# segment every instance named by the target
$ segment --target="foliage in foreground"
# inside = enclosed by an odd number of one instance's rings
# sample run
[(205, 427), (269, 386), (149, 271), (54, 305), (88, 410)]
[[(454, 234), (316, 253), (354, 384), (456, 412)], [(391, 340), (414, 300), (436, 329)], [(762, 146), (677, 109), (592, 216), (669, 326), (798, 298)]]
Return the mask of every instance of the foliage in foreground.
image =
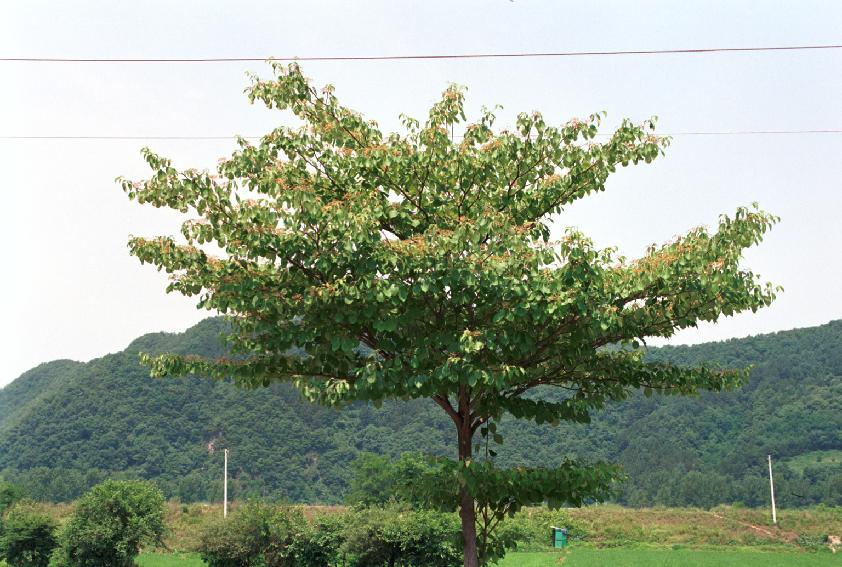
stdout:
[(299, 565), (291, 553), (291, 547), (295, 538), (305, 530), (306, 523), (300, 511), (259, 504), (246, 504), (235, 511), (229, 519), (219, 519), (206, 528), (201, 537), (200, 550), (202, 557), (210, 567), (279, 567), (287, 565)]
[(23, 492), (20, 487), (8, 482), (0, 482), (0, 517), (16, 502), (23, 498)]
[[(687, 548), (777, 551), (797, 555), (801, 552), (827, 552), (827, 533), (842, 533), (842, 509), (781, 510), (778, 527), (770, 526), (769, 511), (722, 507), (712, 513), (696, 509), (674, 509), (660, 508), (637, 510), (608, 505), (571, 509), (551, 510), (545, 507), (525, 509), (503, 522), (497, 534), (507, 541), (507, 550), (528, 551), (545, 553), (550, 550), (550, 526), (568, 528), (572, 548), (673, 549)], [(282, 518), (283, 526), (294, 525), (292, 530), (281, 530), (288, 535), (285, 544), (274, 548), (283, 550), (284, 565), (323, 566), (447, 565), (459, 563), (459, 527), (457, 514), (412, 511), (393, 504), (382, 507), (311, 512), (308, 522), (300, 522), (300, 508), (264, 508), (260, 514), (245, 513), (246, 523), (238, 515), (244, 508), (238, 509), (229, 519), (228, 549), (248, 547), (236, 542), (251, 541), (252, 557), (258, 557), (270, 544), (268, 538), (254, 547), (253, 533), (273, 534), (265, 518)], [(251, 565), (245, 558), (230, 566)], [(503, 565), (518, 565), (503, 559)], [(226, 553), (218, 548), (215, 553)]]
[(109, 480), (95, 487), (80, 499), (74, 512), (63, 529), (60, 537), (61, 545), (58, 559), (61, 567), (130, 567), (143, 545), (156, 545), (161, 543), (165, 530), (164, 499), (162, 493), (154, 484), (143, 481), (117, 481)]
[(431, 567), (449, 567), (461, 564), (462, 558), (461, 533), (458, 516), (451, 514), (445, 514), (427, 510), (402, 510), (398, 508), (371, 508), (353, 513), (348, 519), (349, 525), (343, 549), (352, 559), (349, 564), (360, 567), (378, 567), (386, 565), (427, 565)]
[(199, 546), (200, 554), (210, 567), (312, 567), (343, 566), (358, 567), (409, 566), (449, 567), (461, 563), (460, 528), (457, 516), (430, 511), (417, 511), (396, 507), (362, 509), (344, 513), (318, 516), (309, 521), (305, 520), (300, 509), (254, 504), (246, 504), (235, 511), (228, 520), (219, 520), (206, 527)]
[(4, 517), (0, 518), (0, 560), (4, 559), (12, 567), (47, 567), (51, 556), (58, 543), (56, 534), (57, 528), (57, 522), (34, 503), (26, 502), (20, 502), (11, 507)]
[[(827, 552), (828, 534), (842, 533), (842, 508), (819, 507), (801, 510), (779, 509), (779, 527), (770, 526), (769, 510), (721, 507), (709, 512), (696, 509), (633, 509), (609, 505), (549, 511), (546, 507), (526, 509), (505, 520), (498, 531), (500, 539), (517, 543), (517, 550), (547, 552), (549, 544), (549, 526), (568, 527), (572, 547), (653, 548), (751, 549), (793, 553), (798, 551)], [(227, 524), (232, 529), (211, 538), (219, 564), (251, 565), (250, 558), (261, 557), (265, 548), (272, 551), (271, 557), (281, 565), (324, 566), (351, 566), (365, 560), (376, 565), (380, 559), (414, 557), (410, 564), (419, 560), (417, 550), (432, 550), (436, 557), (447, 557), (452, 545), (457, 515), (432, 512), (416, 514), (399, 505), (361, 509), (310, 507), (291, 508), (253, 504), (236, 507)], [(200, 549), (194, 534), (219, 534), (221, 506), (187, 505), (172, 502), (167, 506), (168, 548), (184, 551)], [(69, 506), (37, 504), (36, 511), (48, 515), (54, 522), (69, 519)], [(166, 565), (168, 556), (157, 556)], [(245, 512), (245, 521), (240, 521), (240, 512)], [(422, 560), (436, 565), (433, 558)], [(518, 560), (528, 557), (518, 553)]]

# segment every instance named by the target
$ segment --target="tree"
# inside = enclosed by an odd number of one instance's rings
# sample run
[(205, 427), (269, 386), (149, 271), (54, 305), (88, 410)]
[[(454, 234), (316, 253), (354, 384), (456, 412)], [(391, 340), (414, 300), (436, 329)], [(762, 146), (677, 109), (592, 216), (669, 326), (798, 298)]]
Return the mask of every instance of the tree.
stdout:
[(391, 460), (388, 456), (365, 452), (356, 457), (351, 464), (353, 475), (346, 498), (347, 504), (364, 506), (381, 505), (388, 503), (393, 496), (395, 488), (394, 473)]
[(235, 511), (230, 518), (212, 523), (202, 532), (199, 548), (202, 558), (211, 567), (281, 567), (299, 564), (295, 561), (293, 545), (296, 536), (305, 531), (307, 523), (300, 509), (284, 509), (262, 504), (249, 503)]
[(363, 451), (351, 464), (353, 474), (345, 500), (349, 505), (372, 506), (382, 506), (392, 502), (401, 502), (420, 509), (429, 503), (428, 490), (423, 486), (418, 486), (418, 480), (427, 477), (433, 482), (437, 482), (439, 469), (420, 454), (414, 453), (403, 453), (395, 462), (387, 456)]
[[(551, 127), (539, 113), (519, 114), (514, 131), (494, 132), (495, 115), (486, 108), (476, 122), (464, 125), (463, 90), (451, 85), (431, 109), (425, 123), (402, 116), (405, 133), (384, 135), (375, 123), (340, 105), (331, 87), (316, 90), (295, 65), (274, 64), (274, 80), (254, 79), (248, 98), (291, 112), (303, 123), (300, 128), (278, 127), (254, 145), (240, 139), (240, 149), (219, 164), (217, 175), (193, 169), (178, 172), (169, 160), (144, 149), (153, 176), (142, 182), (119, 179), (125, 192), (139, 202), (197, 214), (182, 225), (183, 243), (171, 237), (130, 239), (131, 254), (172, 274), (168, 290), (199, 297), (199, 306), (230, 316), (230, 356), (218, 359), (170, 355), (142, 358), (155, 376), (196, 374), (231, 379), (249, 389), (289, 380), (311, 401), (334, 405), (391, 398), (429, 398), (451, 417), (456, 431), (455, 502), (462, 519), (465, 566), (478, 565), (477, 510), (484, 531), (522, 504), (544, 501), (577, 504), (606, 497), (620, 470), (609, 464), (568, 461), (557, 469), (499, 469), (473, 456), (474, 437), (481, 431), (502, 442), (494, 425), (504, 413), (541, 423), (588, 422), (590, 412), (637, 389), (683, 394), (734, 387), (746, 377), (746, 370), (721, 370), (709, 364), (690, 368), (643, 361), (641, 342), (648, 337), (668, 337), (679, 329), (771, 303), (777, 290), (740, 266), (743, 249), (759, 242), (776, 219), (753, 206), (721, 218), (716, 232), (700, 226), (630, 262), (612, 249), (598, 249), (583, 233), (568, 228), (558, 241), (551, 238), (551, 223), (567, 204), (604, 189), (607, 178), (619, 167), (654, 160), (669, 140), (655, 136), (653, 119), (636, 126), (626, 119), (605, 143), (595, 142), (601, 114)], [(456, 123), (465, 132), (460, 141), (450, 137)], [(223, 252), (215, 257), (206, 244), (216, 244)]]
[(12, 507), (3, 521), (3, 528), (0, 534), (0, 559), (4, 559), (12, 567), (45, 567), (49, 564), (52, 553), (57, 544), (56, 532), (57, 528), (57, 522), (31, 503), (20, 502)]
[(664, 485), (665, 492), (664, 499), (667, 505), (683, 507), (697, 507), (705, 509), (709, 509), (723, 502), (729, 501), (731, 491), (729, 479), (717, 473), (708, 471), (690, 471)]
[(348, 521), (342, 548), (351, 558), (351, 564), (358, 567), (388, 567), (407, 566), (452, 567), (460, 563), (462, 553), (459, 546), (460, 532), (459, 520), (452, 514), (426, 510), (407, 510), (393, 504), (385, 507), (375, 507), (353, 512)]
[(65, 526), (61, 535), (61, 548), (58, 564), (69, 567), (128, 567), (134, 565), (134, 559), (139, 553), (142, 544), (160, 544), (164, 533), (164, 498), (159, 489), (151, 482), (130, 480), (124, 481), (108, 480), (94, 487), (80, 499), (73, 514)]
[(0, 482), (0, 517), (4, 514), (7, 509), (11, 508), (12, 505), (23, 497), (23, 491), (16, 485), (6, 482)]

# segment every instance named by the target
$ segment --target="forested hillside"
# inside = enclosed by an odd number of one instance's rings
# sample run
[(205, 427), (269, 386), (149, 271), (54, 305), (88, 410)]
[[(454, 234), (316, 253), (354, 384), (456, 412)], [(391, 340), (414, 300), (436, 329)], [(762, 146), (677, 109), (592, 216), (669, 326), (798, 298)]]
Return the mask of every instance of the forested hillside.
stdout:
[(62, 378), (71, 374), (84, 365), (80, 363), (67, 360), (58, 360), (42, 364), (23, 374), (16, 380), (0, 391), (0, 431), (8, 423), (12, 423), (39, 399), (49, 394), (55, 385), (61, 382)]
[[(0, 391), (0, 477), (23, 485), (34, 498), (69, 500), (106, 476), (151, 478), (157, 480), (168, 495), (187, 501), (217, 499), (221, 492), (221, 447), (230, 447), (234, 498), (252, 496), (315, 503), (341, 501), (348, 485), (351, 461), (364, 450), (397, 456), (402, 452), (443, 453), (451, 444), (452, 426), (426, 400), (387, 404), (380, 409), (361, 404), (338, 410), (309, 405), (291, 388), (278, 385), (263, 390), (241, 391), (229, 384), (199, 379), (153, 380), (138, 363), (138, 351), (218, 354), (222, 322), (211, 318), (182, 334), (153, 334), (139, 338), (124, 351), (85, 364), (61, 360), (39, 366)], [(500, 425), (506, 439), (498, 458), (505, 464), (555, 463), (567, 456), (614, 459), (624, 464), (629, 477), (617, 499), (628, 504), (711, 505), (722, 501), (758, 505), (767, 502), (765, 456), (770, 452), (775, 460), (781, 504), (788, 507), (820, 502), (842, 505), (842, 320), (821, 326), (706, 345), (652, 349), (650, 357), (682, 364), (713, 360), (728, 366), (755, 365), (750, 383), (740, 391), (692, 398), (636, 396), (597, 415), (591, 425), (533, 426), (508, 421)]]

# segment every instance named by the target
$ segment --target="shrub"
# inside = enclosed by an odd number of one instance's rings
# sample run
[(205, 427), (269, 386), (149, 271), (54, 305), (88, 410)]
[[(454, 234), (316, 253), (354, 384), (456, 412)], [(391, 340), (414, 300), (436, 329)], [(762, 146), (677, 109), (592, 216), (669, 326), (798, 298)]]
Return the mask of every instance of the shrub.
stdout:
[(514, 542), (528, 550), (539, 550), (551, 546), (551, 536), (550, 531), (552, 526), (567, 528), (570, 540), (581, 540), (587, 537), (587, 529), (581, 522), (573, 520), (566, 509), (557, 509), (553, 510), (545, 507), (524, 508), (513, 517), (504, 519), (500, 528), (501, 536), (505, 534), (507, 541)]
[(661, 499), (671, 506), (688, 506), (709, 509), (721, 503), (730, 501), (731, 484), (727, 478), (717, 473), (711, 472), (691, 471), (680, 477), (676, 478), (672, 485), (665, 485), (659, 493), (663, 493)]
[(257, 503), (245, 505), (235, 510), (229, 518), (211, 523), (204, 531), (201, 537), (198, 551), (210, 567), (289, 567), (298, 565), (295, 560), (293, 543), (296, 535), (307, 530), (306, 521), (299, 509), (285, 509)]
[(351, 557), (350, 564), (356, 567), (374, 567), (404, 565), (422, 565), (430, 567), (446, 567), (462, 565), (461, 536), (460, 522), (455, 514), (436, 512), (427, 510), (407, 511), (391, 507), (387, 508), (373, 508), (356, 512), (352, 516), (343, 548)]
[(809, 534), (800, 534), (796, 541), (798, 545), (806, 549), (816, 551), (823, 550), (827, 547), (828, 538), (828, 534), (821, 534), (811, 533)]
[(36, 508), (30, 503), (18, 503), (10, 509), (3, 522), (3, 530), (0, 536), (0, 558), (4, 558), (11, 567), (47, 567), (51, 555), (57, 544), (56, 532), (57, 524), (53, 519)]
[[(487, 541), (483, 542), (481, 538), (478, 543), (480, 559), (483, 564), (496, 563), (505, 556), (508, 551), (518, 548), (520, 543), (529, 542), (532, 535), (528, 522), (518, 522), (513, 520), (513, 518), (506, 518), (493, 530), (490, 533)], [(542, 550), (542, 546), (536, 543), (533, 547)]]
[(346, 503), (353, 505), (371, 506), (376, 505), (383, 505), (390, 501), (394, 492), (394, 481), (391, 461), (389, 457), (368, 452), (364, 452), (359, 454), (351, 464), (352, 476), (349, 489), (345, 498)]
[(247, 504), (236, 509), (227, 520), (216, 520), (203, 531), (198, 551), (209, 567), (359, 567), (406, 566), (444, 567), (459, 566), (462, 562), (460, 522), (455, 514), (428, 510), (412, 511), (396, 506), (363, 509), (347, 513), (320, 515), (308, 523), (300, 509), (279, 507), (262, 504)]
[(348, 522), (346, 514), (331, 514), (317, 517), (294, 535), (290, 554), (295, 558), (297, 567), (323, 567), (344, 565), (342, 546), (345, 541)]
[(16, 502), (22, 498), (22, 490), (17, 486), (7, 482), (0, 482), (0, 517)]
[(116, 481), (110, 480), (97, 485), (80, 499), (76, 509), (66, 525), (60, 537), (61, 545), (58, 564), (70, 567), (119, 567), (130, 566), (144, 544), (159, 544), (164, 533), (164, 496), (153, 483), (142, 481)]
[(405, 452), (395, 461), (386, 456), (363, 452), (351, 463), (352, 477), (349, 489), (345, 499), (348, 504), (358, 506), (384, 506), (393, 502), (404, 503), (414, 508), (430, 507), (429, 496), (423, 486), (425, 482), (438, 482), (435, 476), (439, 470), (429, 459), (418, 453)]
[(461, 565), (463, 560), (461, 524), (455, 514), (421, 510), (404, 515), (403, 522), (399, 522), (402, 557), (406, 565), (422, 565), (437, 566)]

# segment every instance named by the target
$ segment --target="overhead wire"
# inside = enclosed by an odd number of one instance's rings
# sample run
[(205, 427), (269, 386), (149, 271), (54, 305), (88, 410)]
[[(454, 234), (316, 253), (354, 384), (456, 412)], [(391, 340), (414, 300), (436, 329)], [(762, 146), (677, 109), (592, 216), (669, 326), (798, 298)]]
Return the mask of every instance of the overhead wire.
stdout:
[(617, 50), (534, 52), (511, 52), (420, 54), (391, 55), (303, 56), (232, 57), (128, 58), (11, 57), (0, 57), (0, 62), (51, 63), (218, 63), (284, 61), (321, 62), (436, 60), (523, 58), (573, 57), (656, 55), (761, 52), (810, 51), (842, 49), (842, 44), (815, 44), (811, 45), (727, 47)]
[[(842, 49), (842, 44), (820, 44), (812, 45), (733, 47), (633, 50), (539, 52), (445, 54), (394, 55), (381, 55), (258, 57), (165, 58), (69, 58), (47, 57), (0, 57), (0, 62), (49, 63), (215, 63), (281, 61), (385, 61), (504, 58), (609, 56), (726, 53), (753, 52), (771, 52)], [(0, 135), (1, 140), (204, 140), (259, 139), (259, 136), (246, 136), (224, 135), (217, 136), (197, 135)], [(670, 136), (718, 136), (840, 134), (842, 129), (768, 129), (762, 130), (708, 131), (681, 131), (663, 134)]]

